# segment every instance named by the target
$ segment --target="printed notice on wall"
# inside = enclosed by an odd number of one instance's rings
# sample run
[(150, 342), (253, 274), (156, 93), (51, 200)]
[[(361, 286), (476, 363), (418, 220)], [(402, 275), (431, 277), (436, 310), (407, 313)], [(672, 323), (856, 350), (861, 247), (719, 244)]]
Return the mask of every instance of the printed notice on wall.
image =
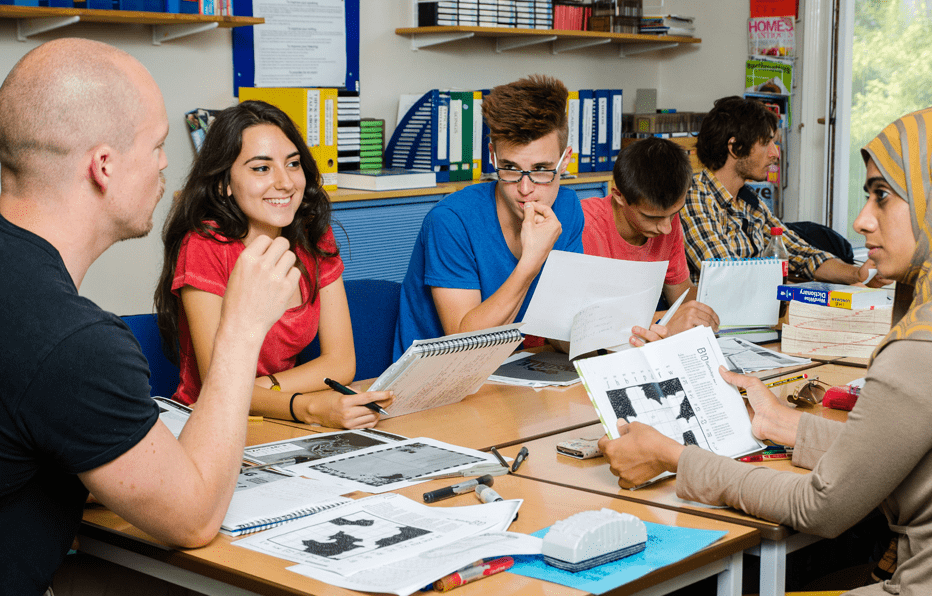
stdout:
[(254, 27), (255, 87), (342, 87), (345, 83), (347, 63), (346, 50), (345, 8), (343, 0), (253, 0), (253, 15), (265, 19), (265, 24)]

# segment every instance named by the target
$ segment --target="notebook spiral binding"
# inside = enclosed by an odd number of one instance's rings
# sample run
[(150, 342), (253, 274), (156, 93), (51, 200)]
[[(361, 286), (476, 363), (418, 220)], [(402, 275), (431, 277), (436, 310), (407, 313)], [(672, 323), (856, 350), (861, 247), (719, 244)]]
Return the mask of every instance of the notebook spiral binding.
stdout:
[(344, 504), (343, 500), (338, 502), (328, 503), (295, 511), (285, 515), (269, 518), (259, 518), (247, 524), (241, 524), (234, 527), (232, 533), (234, 536), (238, 536), (257, 532), (276, 527), (293, 520), (301, 518), (318, 513), (331, 508)]
[(723, 266), (738, 265), (764, 262), (764, 263), (777, 261), (776, 257), (751, 257), (747, 258), (736, 259), (726, 258), (718, 258), (702, 261), (702, 263), (708, 263), (711, 267)]
[(521, 338), (521, 333), (516, 329), (505, 330), (466, 338), (451, 339), (421, 344), (418, 348), (423, 355), (428, 357), (484, 348), (490, 346), (501, 345)]

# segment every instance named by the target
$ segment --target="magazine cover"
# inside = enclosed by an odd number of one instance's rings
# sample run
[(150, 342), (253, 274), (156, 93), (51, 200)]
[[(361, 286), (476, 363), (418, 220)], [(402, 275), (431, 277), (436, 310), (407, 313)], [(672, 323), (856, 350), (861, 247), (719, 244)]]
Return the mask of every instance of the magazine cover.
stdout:
[(748, 53), (752, 56), (764, 56), (787, 57), (795, 56), (795, 19), (791, 16), (773, 16), (769, 17), (750, 18), (748, 29)]

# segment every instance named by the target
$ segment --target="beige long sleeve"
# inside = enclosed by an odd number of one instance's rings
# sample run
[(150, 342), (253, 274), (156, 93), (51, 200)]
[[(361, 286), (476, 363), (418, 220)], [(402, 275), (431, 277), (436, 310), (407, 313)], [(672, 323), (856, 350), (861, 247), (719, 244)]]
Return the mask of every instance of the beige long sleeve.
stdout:
[(858, 402), (845, 424), (834, 424), (813, 416), (804, 416), (797, 432), (798, 456), (794, 454), (794, 464), (816, 463), (810, 474), (780, 472), (731, 460), (694, 447), (687, 448), (679, 460), (676, 494), (682, 498), (714, 504), (725, 504), (762, 518), (788, 525), (802, 531), (828, 537), (835, 536), (856, 523), (888, 497), (887, 510), (893, 524), (909, 525), (917, 520), (932, 525), (932, 390), (932, 342), (899, 341), (888, 346), (873, 363)]

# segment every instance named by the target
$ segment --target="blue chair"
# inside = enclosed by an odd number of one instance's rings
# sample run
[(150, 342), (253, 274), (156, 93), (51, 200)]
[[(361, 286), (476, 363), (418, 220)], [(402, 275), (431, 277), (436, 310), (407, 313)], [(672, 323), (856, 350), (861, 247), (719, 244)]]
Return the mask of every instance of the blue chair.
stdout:
[[(356, 362), (356, 370), (355, 379), (367, 379), (377, 377), (392, 364), (395, 328), (399, 310), (401, 284), (393, 281), (365, 279), (344, 281), (352, 323)], [(310, 361), (320, 355), (319, 338), (315, 338), (313, 342), (300, 353), (298, 363)]]
[(149, 363), (151, 396), (170, 397), (174, 394), (180, 381), (180, 369), (169, 361), (162, 349), (162, 343), (157, 324), (157, 318), (155, 314), (142, 314), (138, 315), (129, 315), (121, 317), (130, 328), (140, 345), (145, 356)]

